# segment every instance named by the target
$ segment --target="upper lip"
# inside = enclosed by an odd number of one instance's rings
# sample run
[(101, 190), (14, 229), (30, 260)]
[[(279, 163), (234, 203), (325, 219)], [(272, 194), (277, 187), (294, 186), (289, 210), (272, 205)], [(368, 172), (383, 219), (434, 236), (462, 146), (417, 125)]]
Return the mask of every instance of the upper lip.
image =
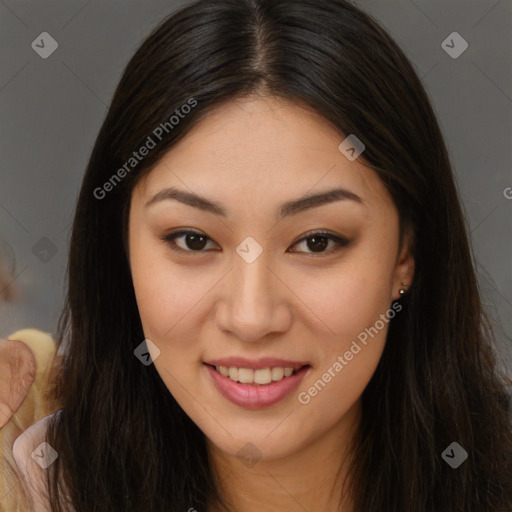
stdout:
[(305, 362), (285, 360), (278, 358), (266, 357), (255, 360), (250, 360), (243, 357), (229, 357), (227, 358), (210, 360), (205, 362), (208, 365), (243, 368), (254, 369), (260, 369), (278, 367), (284, 367), (282, 368), (290, 367), (297, 370), (310, 363)]

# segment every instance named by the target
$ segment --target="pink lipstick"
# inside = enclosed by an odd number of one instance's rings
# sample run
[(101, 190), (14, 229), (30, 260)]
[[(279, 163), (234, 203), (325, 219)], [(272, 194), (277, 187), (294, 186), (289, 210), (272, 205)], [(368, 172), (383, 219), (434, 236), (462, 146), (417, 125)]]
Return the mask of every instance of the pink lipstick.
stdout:
[[(257, 409), (271, 406), (289, 396), (299, 385), (311, 367), (309, 364), (268, 358), (252, 361), (241, 358), (228, 358), (220, 360), (210, 361), (204, 365), (219, 392), (226, 398), (236, 405), (249, 409)], [(266, 384), (245, 383), (237, 382), (228, 376), (221, 374), (214, 366), (243, 368), (256, 370), (268, 368), (293, 368), (292, 374)]]

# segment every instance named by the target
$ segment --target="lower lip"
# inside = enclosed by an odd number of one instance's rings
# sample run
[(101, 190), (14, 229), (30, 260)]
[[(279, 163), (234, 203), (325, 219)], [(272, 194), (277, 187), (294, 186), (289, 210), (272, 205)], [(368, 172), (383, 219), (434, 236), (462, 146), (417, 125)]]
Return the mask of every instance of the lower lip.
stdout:
[(310, 368), (310, 366), (303, 367), (290, 377), (286, 377), (279, 381), (272, 382), (267, 385), (255, 385), (236, 382), (224, 376), (217, 371), (212, 366), (205, 364), (217, 388), (222, 395), (236, 405), (249, 409), (257, 409), (270, 406), (280, 401), (286, 397), (296, 389)]

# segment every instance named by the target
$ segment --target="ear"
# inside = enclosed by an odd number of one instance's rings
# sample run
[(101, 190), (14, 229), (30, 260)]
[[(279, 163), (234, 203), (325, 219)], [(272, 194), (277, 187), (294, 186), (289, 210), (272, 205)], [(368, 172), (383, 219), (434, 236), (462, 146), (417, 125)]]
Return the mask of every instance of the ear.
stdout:
[(21, 341), (6, 339), (0, 339), (0, 428), (6, 424), (22, 404), (34, 380), (36, 371), (36, 360), (30, 348)]
[(414, 239), (412, 229), (407, 228), (405, 232), (401, 249), (397, 259), (397, 263), (395, 268), (392, 286), (392, 299), (397, 300), (401, 297), (400, 290), (403, 289), (407, 293), (414, 279), (415, 263), (413, 255), (413, 241)]

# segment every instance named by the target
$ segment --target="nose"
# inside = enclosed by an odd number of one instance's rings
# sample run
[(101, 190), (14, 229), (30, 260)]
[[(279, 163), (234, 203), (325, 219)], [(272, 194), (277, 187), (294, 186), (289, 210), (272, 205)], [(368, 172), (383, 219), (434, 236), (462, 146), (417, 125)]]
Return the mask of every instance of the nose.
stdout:
[(285, 332), (290, 327), (292, 316), (289, 300), (292, 293), (275, 272), (269, 267), (266, 259), (261, 256), (255, 262), (248, 263), (241, 259), (235, 260), (234, 267), (221, 291), (222, 295), (216, 311), (216, 325), (220, 330), (230, 333), (235, 337), (245, 342), (262, 342), (272, 334)]

